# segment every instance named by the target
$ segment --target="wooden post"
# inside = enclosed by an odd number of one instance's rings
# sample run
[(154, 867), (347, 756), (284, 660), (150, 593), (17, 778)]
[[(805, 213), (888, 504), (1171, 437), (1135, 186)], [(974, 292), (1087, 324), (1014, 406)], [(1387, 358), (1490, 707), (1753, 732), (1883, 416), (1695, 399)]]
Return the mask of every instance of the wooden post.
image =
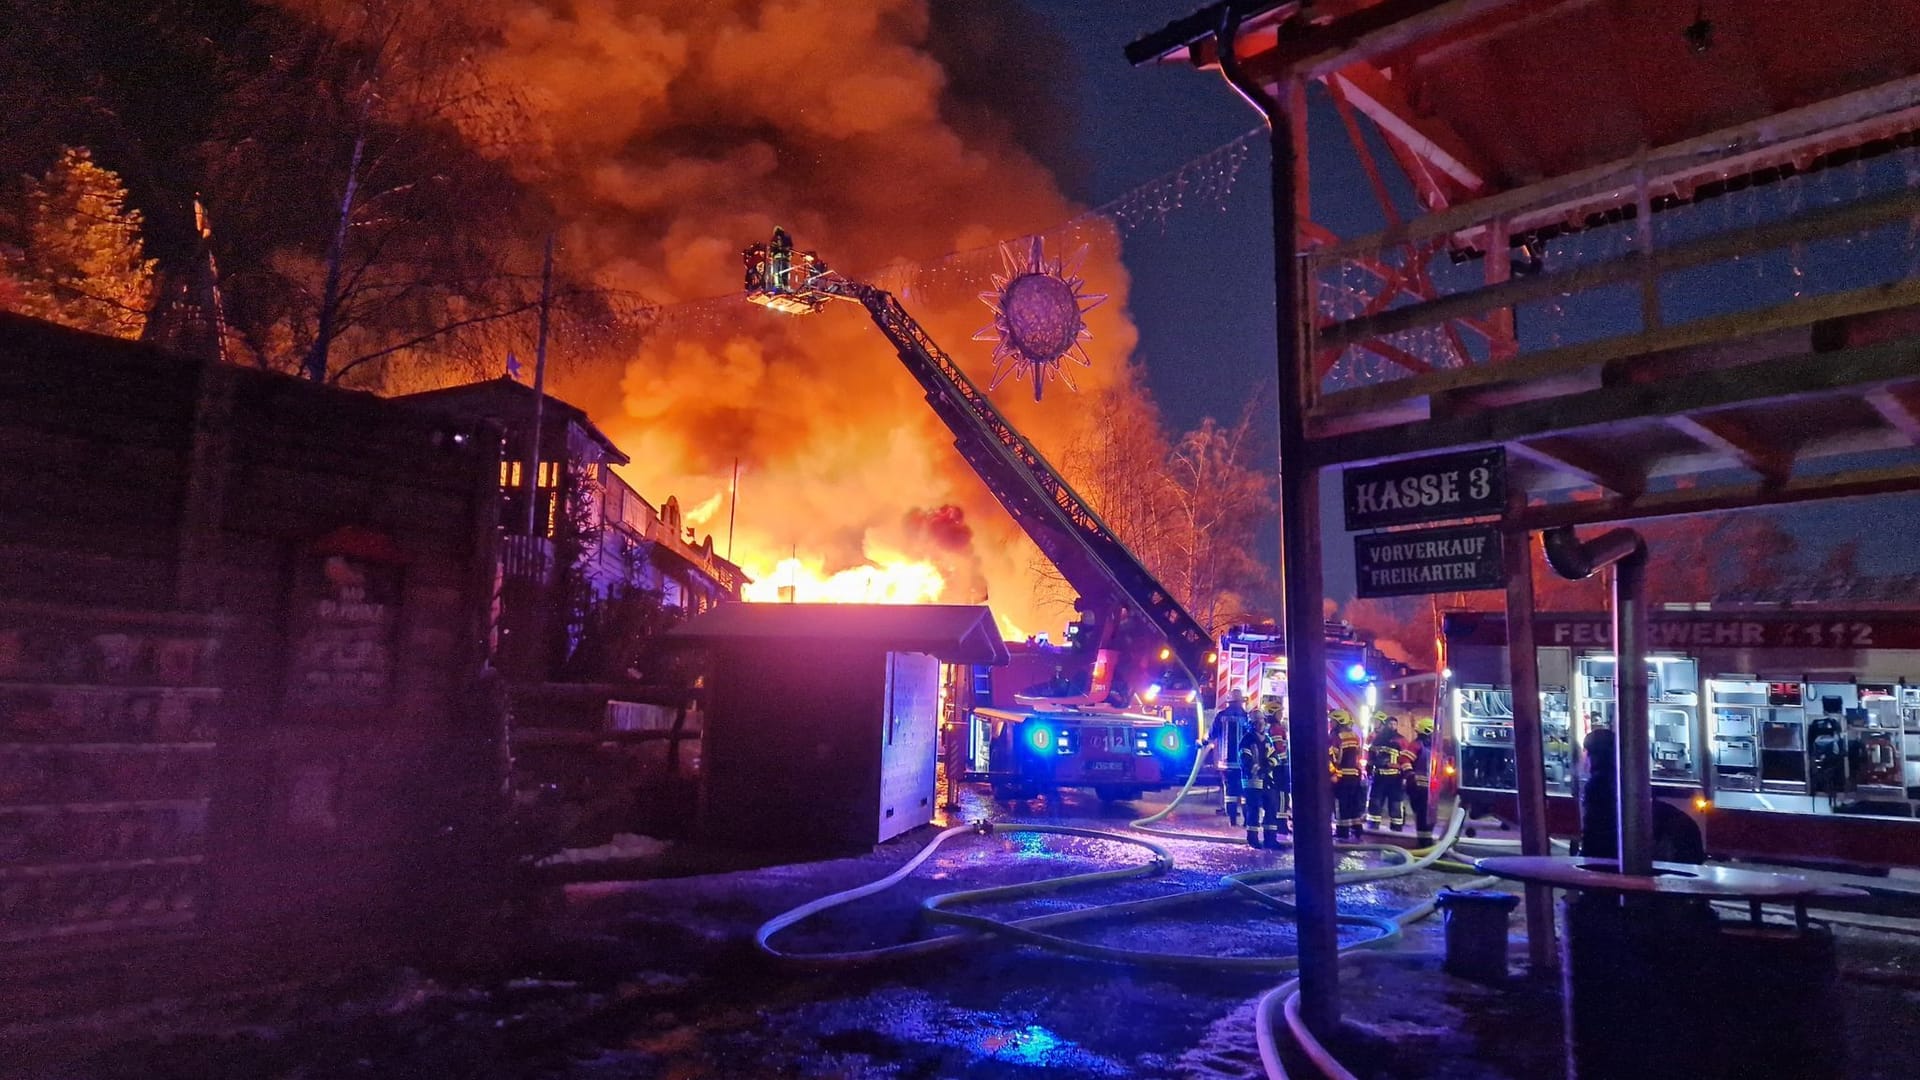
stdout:
[(1236, 92), (1262, 113), (1267, 124), (1271, 149), (1271, 203), (1275, 272), (1281, 581), (1287, 666), (1287, 703), (1293, 746), (1290, 766), (1293, 778), (1295, 890), (1301, 1017), (1311, 1029), (1329, 1035), (1339, 1023), (1339, 952), (1332, 829), (1332, 785), (1326, 766), (1329, 735), (1326, 717), (1326, 651), (1319, 521), (1319, 470), (1309, 455), (1304, 413), (1316, 388), (1309, 376), (1303, 330), (1312, 321), (1311, 290), (1301, 287), (1299, 250), (1304, 142), (1297, 140), (1303, 129), (1293, 107), (1304, 100), (1304, 85), (1297, 79), (1285, 79), (1276, 98), (1239, 67), (1236, 42), (1242, 14), (1237, 4), (1223, 5), (1218, 36), (1221, 72)]
[(214, 359), (203, 359), (199, 371), (185, 491), (181, 501), (175, 575), (175, 604), (182, 609), (204, 611), (220, 605), (218, 588), (227, 483), (231, 417), (236, 380), (233, 368)]
[[(529, 473), (526, 479), (527, 501), (526, 534), (530, 551), (539, 551), (535, 538), (545, 534), (539, 523), (539, 477), (544, 417), (544, 390), (553, 268), (553, 235), (547, 236), (543, 266), (534, 380), (534, 401), (527, 457)], [(545, 564), (542, 556), (541, 582), (545, 581)], [(556, 475), (555, 498), (559, 498), (560, 486)]]
[[(1337, 1026), (1340, 1014), (1334, 844), (1331, 833), (1332, 789), (1326, 766), (1328, 741), (1325, 681), (1327, 676), (1319, 504), (1320, 473), (1307, 456), (1304, 411), (1315, 387), (1309, 386), (1300, 339), (1312, 315), (1300, 277), (1297, 239), (1298, 183), (1293, 122), (1272, 126), (1272, 194), (1277, 324), (1281, 536), (1280, 559), (1285, 644), (1288, 664), (1287, 703), (1291, 720), (1295, 864), (1302, 1015), (1312, 1029), (1327, 1034)], [(1291, 104), (1300, 96), (1289, 92), (1280, 99)]]
[[(1518, 822), (1523, 855), (1550, 855), (1545, 782), (1544, 754), (1536, 644), (1534, 633), (1534, 596), (1531, 555), (1532, 534), (1524, 529), (1509, 529), (1503, 538), (1503, 561), (1507, 577), (1506, 615), (1517, 785)], [(1536, 972), (1552, 967), (1555, 952), (1552, 899), (1549, 887), (1528, 884), (1525, 907), (1529, 960)], [(1525, 509), (1527, 496), (1516, 487), (1509, 498), (1508, 518)]]

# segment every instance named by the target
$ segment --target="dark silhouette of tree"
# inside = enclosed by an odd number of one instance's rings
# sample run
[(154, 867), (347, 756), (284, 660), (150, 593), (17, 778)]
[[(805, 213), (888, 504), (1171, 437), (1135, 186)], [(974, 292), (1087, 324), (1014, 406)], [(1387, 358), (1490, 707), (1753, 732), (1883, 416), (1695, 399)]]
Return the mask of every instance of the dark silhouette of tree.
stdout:
[[(249, 362), (326, 381), (397, 392), (498, 373), (508, 348), (526, 348), (541, 290), (539, 253), (552, 216), (510, 172), (516, 91), (488, 83), (471, 59), (479, 44), (457, 5), (435, 0), (371, 0), (353, 5), (291, 4), (298, 12), (259, 12), (222, 69), (224, 92), (200, 151), (216, 221), (228, 311)], [(564, 254), (551, 303), (558, 333), (636, 329), (648, 307), (566, 279)]]

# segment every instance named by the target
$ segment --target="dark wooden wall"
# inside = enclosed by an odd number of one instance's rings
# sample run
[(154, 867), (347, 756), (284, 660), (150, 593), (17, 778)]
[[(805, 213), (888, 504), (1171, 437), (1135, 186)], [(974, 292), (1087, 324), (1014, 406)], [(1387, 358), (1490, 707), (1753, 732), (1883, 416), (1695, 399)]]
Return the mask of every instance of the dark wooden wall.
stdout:
[[(171, 950), (151, 972), (242, 965), (250, 954), (279, 967), (388, 955), (486, 894), (501, 778), (500, 728), (479, 691), (493, 577), (499, 446), (491, 430), (463, 430), (384, 400), (234, 367), (208, 365), (0, 314), (0, 906), (1, 925), (0, 965), (46, 956), (119, 955), (156, 940)], [(83, 817), (107, 803), (124, 819), (107, 859), (49, 824)], [(84, 698), (148, 716), (192, 702), (193, 729), (134, 725), (72, 703)], [(150, 671), (114, 669), (112, 651), (131, 650)], [(162, 672), (152, 658), (193, 653)]]
[(819, 855), (865, 851), (875, 843), (880, 790), (881, 749), (887, 690), (886, 653), (841, 642), (796, 639), (715, 645), (709, 670), (709, 696), (703, 719), (700, 834), (712, 843)]

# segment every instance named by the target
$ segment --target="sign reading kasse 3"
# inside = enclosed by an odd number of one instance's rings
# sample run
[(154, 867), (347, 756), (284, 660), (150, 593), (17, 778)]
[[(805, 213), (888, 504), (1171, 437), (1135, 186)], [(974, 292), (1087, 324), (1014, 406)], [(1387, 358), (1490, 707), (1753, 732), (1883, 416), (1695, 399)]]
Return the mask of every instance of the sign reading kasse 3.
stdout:
[(1504, 447), (1436, 455), (1345, 470), (1343, 474), (1345, 523), (1348, 531), (1362, 531), (1393, 526), (1496, 515), (1503, 511), (1506, 498)]

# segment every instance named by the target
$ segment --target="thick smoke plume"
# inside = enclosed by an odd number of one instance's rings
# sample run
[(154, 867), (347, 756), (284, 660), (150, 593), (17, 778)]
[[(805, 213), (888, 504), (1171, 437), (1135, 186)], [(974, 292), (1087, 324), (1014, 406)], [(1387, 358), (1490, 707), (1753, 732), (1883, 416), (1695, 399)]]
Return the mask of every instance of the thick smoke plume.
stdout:
[[(739, 249), (783, 224), (799, 244), (849, 272), (923, 260), (1057, 225), (1075, 212), (1047, 167), (1019, 142), (1007, 113), (960, 94), (949, 78), (927, 4), (910, 0), (714, 0), (525, 0), (454, 5), (479, 45), (472, 60), (481, 80), (513, 89), (517, 130), (507, 139), (489, 122), (488, 142), (515, 148), (507, 164), (554, 207), (565, 273), (672, 305), (740, 289)], [(948, 601), (990, 600), (1000, 615), (1031, 631), (1062, 621), (1036, 602), (1032, 548), (965, 465), (885, 339), (851, 304), (799, 319), (742, 303), (703, 305), (651, 333), (634, 353), (613, 357), (559, 357), (560, 387), (633, 456), (625, 475), (646, 494), (706, 510), (707, 529), (725, 536), (727, 491), (736, 456), (741, 463), (735, 555), (762, 573), (791, 551), (825, 560), (828, 571), (869, 559), (922, 558), (942, 566)], [(1088, 391), (1120, 379), (1136, 335), (1125, 314), (1126, 281), (1111, 234), (1093, 250), (1083, 275), (1111, 300), (1090, 314), (1092, 370), (1075, 370)], [(972, 294), (987, 285), (977, 274), (906, 298), (909, 309), (982, 382), (991, 347), (968, 340), (991, 316)], [(1040, 405), (1011, 385), (997, 394), (1000, 405), (1052, 457), (1074, 437), (1081, 400), (1057, 386)], [(966, 49), (1001, 49), (1031, 70), (1037, 43), (1012, 20), (973, 25)], [(987, 17), (1004, 4), (967, 5)], [(997, 41), (979, 25), (1007, 27)]]

